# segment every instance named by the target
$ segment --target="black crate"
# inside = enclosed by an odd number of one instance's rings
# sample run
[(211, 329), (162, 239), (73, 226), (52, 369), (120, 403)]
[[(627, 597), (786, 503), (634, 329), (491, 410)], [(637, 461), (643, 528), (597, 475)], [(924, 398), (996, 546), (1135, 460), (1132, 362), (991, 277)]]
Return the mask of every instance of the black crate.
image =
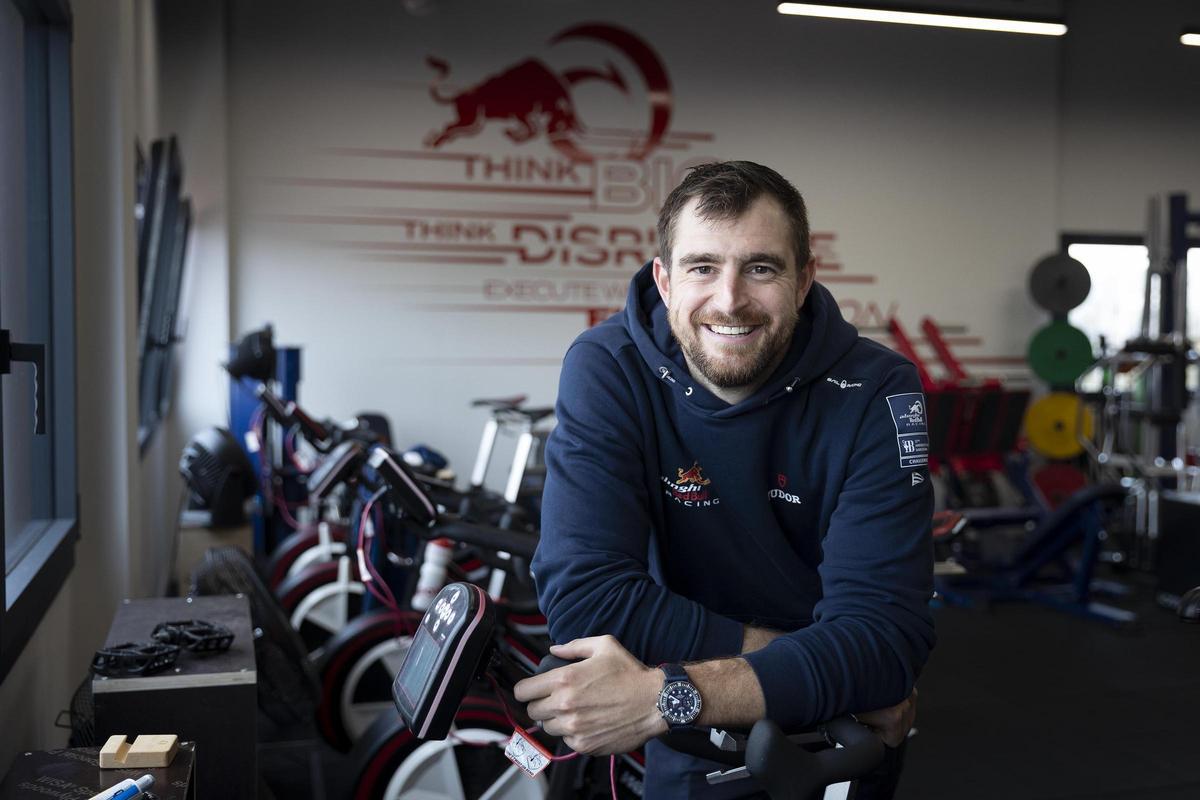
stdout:
[(105, 741), (110, 735), (173, 734), (196, 744), (196, 795), (199, 800), (254, 799), (257, 786), (256, 738), (257, 734), (257, 693), (253, 638), (248, 601), (243, 595), (126, 600), (118, 607), (105, 646), (150, 639), (151, 633), (160, 622), (195, 619), (221, 624), (235, 633), (228, 651), (205, 655), (182, 650), (174, 667), (153, 675), (113, 678), (96, 676), (92, 679), (97, 741)]

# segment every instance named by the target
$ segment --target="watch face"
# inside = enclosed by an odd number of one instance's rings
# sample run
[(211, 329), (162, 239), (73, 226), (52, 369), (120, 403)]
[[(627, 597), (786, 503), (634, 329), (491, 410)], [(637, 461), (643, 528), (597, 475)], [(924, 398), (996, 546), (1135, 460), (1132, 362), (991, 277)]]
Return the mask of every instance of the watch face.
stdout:
[(659, 701), (659, 708), (664, 718), (670, 724), (690, 724), (698, 718), (701, 708), (701, 701), (699, 693), (693, 685), (687, 682), (674, 682), (665, 686), (660, 694)]

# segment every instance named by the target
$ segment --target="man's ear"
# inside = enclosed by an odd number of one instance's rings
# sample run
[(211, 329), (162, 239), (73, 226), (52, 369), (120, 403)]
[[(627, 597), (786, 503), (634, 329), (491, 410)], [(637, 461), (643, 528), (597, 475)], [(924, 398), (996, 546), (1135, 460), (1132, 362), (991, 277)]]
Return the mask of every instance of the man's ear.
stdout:
[(816, 257), (810, 257), (809, 261), (800, 272), (799, 279), (797, 283), (797, 294), (796, 299), (797, 309), (802, 307), (811, 288), (815, 277), (815, 273)]
[(660, 257), (655, 257), (653, 264), (653, 277), (663, 303), (666, 308), (670, 309), (670, 283), (669, 268), (662, 261)]

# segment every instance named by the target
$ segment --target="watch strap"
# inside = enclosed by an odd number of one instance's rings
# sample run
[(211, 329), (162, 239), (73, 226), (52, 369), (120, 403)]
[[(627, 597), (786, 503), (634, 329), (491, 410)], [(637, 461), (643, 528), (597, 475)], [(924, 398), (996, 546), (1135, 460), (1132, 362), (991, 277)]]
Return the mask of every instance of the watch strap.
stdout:
[[(666, 663), (658, 665), (665, 675), (663, 691), (669, 686), (676, 683), (688, 683), (695, 691), (695, 686), (691, 682), (690, 678), (682, 666), (676, 663)], [(669, 732), (674, 733), (697, 730), (697, 726), (693, 723), (681, 723), (673, 722), (667, 719)]]
[(682, 681), (690, 681), (689, 676), (681, 665), (674, 663), (666, 663), (658, 665), (665, 675), (664, 687), (667, 684)]

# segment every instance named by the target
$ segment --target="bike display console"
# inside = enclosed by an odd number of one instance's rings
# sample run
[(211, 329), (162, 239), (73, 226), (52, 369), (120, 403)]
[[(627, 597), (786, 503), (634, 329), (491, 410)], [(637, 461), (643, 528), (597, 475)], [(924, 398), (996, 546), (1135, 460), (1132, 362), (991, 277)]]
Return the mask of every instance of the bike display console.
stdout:
[(490, 599), (480, 587), (466, 583), (452, 583), (441, 589), (426, 612), (392, 686), (393, 699), (407, 726), (420, 739), (445, 740), (460, 705), (473, 679), (480, 674), (492, 647), (495, 624), (495, 612)]

